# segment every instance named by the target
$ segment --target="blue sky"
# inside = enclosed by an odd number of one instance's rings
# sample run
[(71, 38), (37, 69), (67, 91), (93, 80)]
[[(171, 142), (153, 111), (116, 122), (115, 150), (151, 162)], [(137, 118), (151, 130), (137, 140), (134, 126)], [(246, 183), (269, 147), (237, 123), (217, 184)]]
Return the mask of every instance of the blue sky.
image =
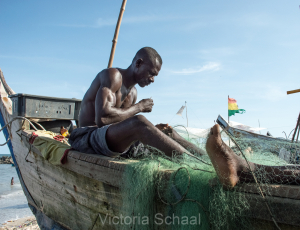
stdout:
[[(261, 125), (277, 136), (284, 136), (283, 131), (289, 133), (294, 127), (300, 110), (299, 105), (300, 93), (286, 96), (286, 91), (300, 88), (300, 22), (300, 0), (278, 1), (274, 0), (254, 1), (217, 0), (213, 1), (154, 1), (128, 0), (121, 27), (113, 67), (128, 68), (137, 50), (145, 46), (151, 46), (159, 52), (163, 60), (162, 70), (151, 85), (142, 89), (138, 87), (138, 100), (152, 97), (155, 103), (152, 113), (144, 115), (153, 123), (186, 124), (186, 119), (174, 115), (186, 100), (188, 104), (189, 126), (200, 128), (210, 128), (219, 114), (227, 119), (227, 95), (237, 100), (239, 107), (246, 110), (245, 114), (231, 117), (232, 120), (256, 127), (259, 119)], [(0, 66), (8, 83), (15, 92), (49, 96), (81, 98), (98, 72), (107, 67), (115, 26), (122, 1), (18, 1), (1, 0), (0, 5)]]

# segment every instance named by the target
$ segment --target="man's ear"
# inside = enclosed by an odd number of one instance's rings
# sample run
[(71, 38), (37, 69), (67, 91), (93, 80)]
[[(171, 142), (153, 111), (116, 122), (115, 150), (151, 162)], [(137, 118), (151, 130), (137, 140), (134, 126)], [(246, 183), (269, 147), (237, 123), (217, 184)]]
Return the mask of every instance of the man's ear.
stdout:
[(136, 67), (138, 68), (142, 65), (143, 61), (143, 59), (139, 58), (136, 62)]

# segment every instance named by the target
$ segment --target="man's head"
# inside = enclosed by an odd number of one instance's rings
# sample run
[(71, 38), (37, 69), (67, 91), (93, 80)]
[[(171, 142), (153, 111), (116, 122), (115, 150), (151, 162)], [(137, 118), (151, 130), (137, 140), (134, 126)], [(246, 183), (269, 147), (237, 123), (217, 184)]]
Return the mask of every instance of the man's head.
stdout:
[(154, 49), (150, 47), (144, 47), (139, 50), (136, 54), (132, 62), (132, 64), (134, 75), (135, 81), (140, 85), (138, 86), (143, 87), (150, 84), (154, 82), (154, 77), (157, 76), (161, 68), (162, 62), (162, 60), (160, 56), (155, 49)]

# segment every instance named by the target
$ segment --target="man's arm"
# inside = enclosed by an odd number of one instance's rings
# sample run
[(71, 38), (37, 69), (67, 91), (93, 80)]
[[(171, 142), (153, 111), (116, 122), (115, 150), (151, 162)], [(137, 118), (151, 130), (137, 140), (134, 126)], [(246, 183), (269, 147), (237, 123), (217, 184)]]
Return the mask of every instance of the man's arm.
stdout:
[(144, 99), (128, 108), (115, 108), (116, 102), (116, 98), (115, 94), (121, 88), (122, 84), (122, 76), (118, 73), (110, 73), (109, 79), (104, 86), (102, 84), (97, 93), (95, 103), (95, 121), (98, 127), (101, 127), (105, 125), (114, 123), (119, 122), (131, 117), (140, 112), (152, 112), (153, 100), (151, 99)]

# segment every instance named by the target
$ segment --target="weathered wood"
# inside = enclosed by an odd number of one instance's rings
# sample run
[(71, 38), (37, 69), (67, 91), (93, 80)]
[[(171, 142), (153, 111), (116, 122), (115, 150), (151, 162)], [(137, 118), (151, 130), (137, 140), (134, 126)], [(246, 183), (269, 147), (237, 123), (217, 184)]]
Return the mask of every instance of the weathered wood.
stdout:
[(15, 93), (9, 86), (6, 82), (6, 81), (3, 74), (2, 70), (0, 68), (0, 77), (2, 84), (5, 89), (5, 93), (7, 93), (9, 95), (15, 94)]
[[(58, 167), (62, 167), (87, 177), (101, 181), (110, 185), (118, 187), (122, 181), (120, 178), (122, 178), (123, 172), (127, 164), (126, 162), (103, 156), (90, 154), (86, 154), (75, 151), (70, 151), (67, 158), (67, 163)], [(22, 131), (22, 138), (27, 148), (31, 148), (33, 151), (41, 156), (40, 151), (32, 145), (29, 144), (28, 141), (31, 132), (26, 131)]]
[[(264, 195), (276, 197), (288, 198), (293, 199), (300, 200), (300, 186), (290, 185), (286, 185), (266, 184), (260, 184), (260, 186), (264, 194)], [(244, 192), (256, 194), (260, 194), (259, 190), (257, 185), (252, 183), (244, 183), (235, 187), (235, 190), (240, 192)]]
[(101, 182), (94, 179), (87, 180), (86, 177), (80, 174), (59, 166), (53, 166), (39, 154), (32, 151), (29, 154), (26, 159), (27, 151), (20, 151), (17, 158), (19, 164), (22, 169), (22, 173), (24, 181), (30, 189), (31, 194), (34, 199), (38, 209), (42, 209), (45, 214), (51, 218), (55, 219), (59, 223), (64, 226), (73, 229), (89, 229), (91, 226), (98, 213), (102, 213), (102, 217), (106, 215), (111, 216), (117, 215), (122, 203), (119, 189)]
[[(56, 172), (49, 173), (49, 166), (47, 163), (39, 164), (40, 166), (42, 165), (45, 167), (39, 167), (35, 166), (36, 163), (40, 163), (43, 159), (39, 156), (32, 153), (27, 159), (32, 162), (35, 162), (29, 165), (24, 162), (24, 167), (27, 166), (23, 173), (24, 177), (28, 177), (32, 179), (36, 183), (49, 189), (52, 189), (56, 191), (62, 191), (67, 194), (70, 199), (74, 198), (83, 205), (95, 210), (103, 207), (99, 207), (100, 203), (105, 203), (105, 212), (107, 212), (107, 206), (111, 206), (115, 207), (119, 209), (122, 205), (121, 198), (119, 194), (120, 192), (118, 188), (108, 185), (93, 179), (89, 180), (86, 180), (86, 177), (77, 174), (63, 168), (59, 167)], [(114, 210), (110, 210), (111, 213)]]
[[(275, 225), (273, 221), (269, 221), (261, 219), (249, 218), (249, 221), (251, 221), (253, 229), (258, 230), (278, 230), (278, 229)], [(279, 223), (277, 223), (281, 230), (299, 230), (299, 226), (293, 226), (289, 224)]]
[[(272, 213), (276, 222), (285, 224), (289, 225), (300, 226), (300, 221), (299, 217), (300, 209), (300, 201), (286, 198), (276, 197), (268, 197), (267, 195), (266, 200), (271, 205)], [(250, 194), (245, 194), (245, 199), (249, 202), (250, 206), (250, 211), (252, 215), (251, 217), (268, 221), (272, 221), (271, 216), (268, 211), (264, 200), (260, 195)]]

